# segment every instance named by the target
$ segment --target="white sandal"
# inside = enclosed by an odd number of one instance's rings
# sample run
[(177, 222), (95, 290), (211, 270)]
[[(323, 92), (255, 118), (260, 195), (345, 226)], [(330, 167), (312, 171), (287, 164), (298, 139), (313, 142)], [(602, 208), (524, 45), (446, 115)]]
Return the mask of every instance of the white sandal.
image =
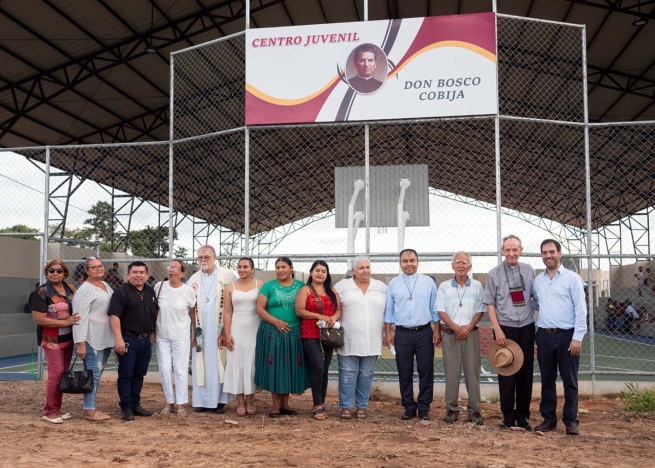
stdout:
[(64, 413), (66, 414), (59, 415), (59, 419), (60, 418), (63, 420), (67, 420), (72, 418), (72, 417), (70, 413)]
[(63, 419), (61, 417), (57, 416), (56, 416), (53, 418), (48, 417), (47, 415), (43, 415), (41, 419), (46, 422), (48, 422), (54, 424), (61, 424), (63, 423)]

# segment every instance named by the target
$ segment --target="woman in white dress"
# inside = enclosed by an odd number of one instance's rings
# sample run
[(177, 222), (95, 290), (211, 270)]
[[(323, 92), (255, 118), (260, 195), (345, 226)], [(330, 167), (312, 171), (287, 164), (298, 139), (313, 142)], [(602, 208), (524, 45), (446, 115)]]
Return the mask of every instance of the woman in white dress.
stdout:
[(236, 395), (238, 405), (236, 412), (238, 416), (255, 415), (254, 394), (258, 389), (254, 383), (256, 338), (261, 319), (256, 312), (256, 303), (259, 291), (259, 282), (253, 278), (254, 268), (254, 261), (250, 258), (243, 258), (238, 261), (237, 270), (239, 279), (225, 289), (224, 329), (226, 345), (229, 351), (227, 361), (224, 388), (225, 392)]
[[(188, 416), (184, 405), (188, 403), (188, 372), (190, 349), (190, 329), (196, 301), (196, 295), (192, 288), (181, 281), (187, 268), (184, 262), (176, 259), (171, 261), (167, 267), (168, 273), (168, 281), (158, 283), (155, 287), (158, 304), (158, 311), (156, 319), (156, 344), (161, 382), (167, 404), (160, 413), (164, 415), (174, 413), (174, 404), (176, 404), (178, 417)], [(171, 366), (175, 375), (175, 392), (173, 386)]]

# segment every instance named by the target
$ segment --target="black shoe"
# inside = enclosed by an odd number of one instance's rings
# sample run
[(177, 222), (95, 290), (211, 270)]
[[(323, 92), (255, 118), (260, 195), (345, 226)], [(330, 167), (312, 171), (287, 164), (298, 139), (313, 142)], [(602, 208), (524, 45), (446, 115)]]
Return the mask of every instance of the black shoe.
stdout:
[(443, 419), (443, 421), (449, 424), (451, 424), (457, 421), (459, 417), (459, 413), (454, 411), (448, 411), (446, 415)]
[(292, 409), (280, 408), (280, 414), (282, 415), (293, 416), (297, 416), (298, 414), (298, 412)]
[(528, 431), (532, 430), (530, 423), (528, 418), (524, 417), (519, 417), (517, 422), (517, 426), (522, 428)]
[(569, 435), (578, 435), (580, 434), (577, 422), (572, 422), (568, 424), (565, 424), (566, 430), (566, 434)]
[(514, 420), (505, 419), (500, 423), (499, 427), (502, 429), (508, 429), (515, 426), (516, 425)]
[(480, 413), (479, 412), (469, 413), (467, 420), (475, 425), (482, 425), (484, 424), (483, 419)]
[(136, 416), (148, 417), (153, 415), (153, 413), (144, 409), (140, 406), (138, 406), (132, 408), (132, 413)]
[(224, 414), (225, 412), (225, 408), (224, 410), (225, 404), (218, 404), (216, 408), (213, 411), (217, 414)]
[(132, 421), (135, 419), (134, 416), (132, 409), (127, 409), (125, 410), (121, 410), (121, 416), (122, 420), (128, 421)]
[(402, 420), (410, 420), (416, 417), (416, 410), (405, 410), (401, 417)]
[(208, 411), (210, 409), (203, 407), (197, 407), (196, 409), (195, 407), (195, 412), (198, 413), (203, 413)]
[(535, 431), (542, 432), (547, 432), (555, 430), (558, 422), (544, 419), (544, 421), (540, 424), (535, 427)]
[(419, 419), (422, 420), (430, 420), (430, 416), (428, 411), (419, 411)]

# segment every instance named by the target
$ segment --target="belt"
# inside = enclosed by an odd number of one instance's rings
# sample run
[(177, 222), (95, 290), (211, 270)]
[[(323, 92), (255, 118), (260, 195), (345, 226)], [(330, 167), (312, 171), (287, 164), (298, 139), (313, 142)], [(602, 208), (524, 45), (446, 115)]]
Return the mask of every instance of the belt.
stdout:
[(572, 330), (572, 329), (551, 328), (539, 328), (539, 329), (544, 331), (545, 332), (553, 334), (557, 333), (566, 332)]
[(146, 332), (147, 333), (140, 333), (128, 332), (123, 333), (130, 336), (134, 336), (138, 338), (144, 338), (149, 336), (150, 334)]
[(428, 323), (423, 325), (414, 327), (407, 327), (396, 325), (396, 330), (398, 330), (398, 329), (410, 332), (416, 332), (430, 326), (430, 323)]
[[(443, 325), (441, 329), (441, 330), (446, 333), (451, 334), (455, 334), (455, 332), (450, 328), (443, 328)], [(478, 328), (478, 326), (476, 326), (472, 329), (475, 330), (479, 329)]]

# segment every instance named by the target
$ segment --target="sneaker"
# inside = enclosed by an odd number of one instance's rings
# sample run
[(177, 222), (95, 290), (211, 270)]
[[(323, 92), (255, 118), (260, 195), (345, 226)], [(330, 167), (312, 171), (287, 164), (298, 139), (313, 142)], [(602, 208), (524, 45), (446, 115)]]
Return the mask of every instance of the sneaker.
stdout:
[(528, 431), (532, 430), (532, 428), (530, 424), (529, 419), (525, 417), (519, 417), (517, 422), (517, 426), (522, 428)]
[(419, 411), (419, 419), (422, 420), (430, 420), (429, 412), (427, 411)]
[(458, 412), (452, 411), (448, 411), (446, 415), (443, 419), (443, 421), (449, 424), (451, 424), (457, 421), (458, 421)]
[(475, 413), (470, 413), (467, 420), (475, 425), (483, 425), (484, 423), (481, 414), (478, 412), (473, 412)]

